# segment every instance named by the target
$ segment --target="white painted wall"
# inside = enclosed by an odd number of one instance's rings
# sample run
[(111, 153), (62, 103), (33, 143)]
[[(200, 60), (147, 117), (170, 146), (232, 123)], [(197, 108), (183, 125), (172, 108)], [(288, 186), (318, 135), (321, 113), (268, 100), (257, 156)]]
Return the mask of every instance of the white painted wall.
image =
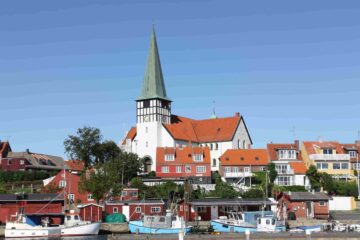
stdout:
[(330, 211), (339, 210), (353, 210), (352, 208), (352, 204), (350, 204), (354, 201), (354, 197), (338, 196), (333, 196), (331, 200), (329, 200), (329, 209)]
[[(238, 128), (235, 133), (232, 142), (232, 149), (236, 149), (238, 148), (243, 149), (247, 149), (249, 144), (251, 144), (249, 133), (247, 131), (243, 120), (241, 118)], [(240, 146), (238, 146), (238, 141), (240, 141)]]

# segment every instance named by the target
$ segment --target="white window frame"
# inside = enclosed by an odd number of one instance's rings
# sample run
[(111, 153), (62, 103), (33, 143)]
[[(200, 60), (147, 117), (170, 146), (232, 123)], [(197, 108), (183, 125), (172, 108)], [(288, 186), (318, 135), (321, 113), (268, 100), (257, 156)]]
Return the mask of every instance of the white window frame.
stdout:
[(193, 161), (198, 162), (202, 162), (203, 160), (203, 155), (201, 154), (193, 154)]
[(87, 194), (87, 200), (89, 201), (93, 201), (94, 199), (92, 194), (90, 193), (91, 194)]
[(353, 163), (353, 169), (355, 170), (359, 170), (360, 168), (360, 163)]
[(136, 207), (135, 209), (135, 213), (141, 213), (141, 207)]
[(185, 168), (185, 173), (191, 173), (191, 166), (190, 165), (186, 165)]
[(68, 198), (69, 200), (73, 200), (74, 202), (75, 198), (75, 194), (71, 193), (69, 195), (68, 193)]
[(224, 172), (226, 173), (230, 173), (231, 171), (231, 167), (224, 167)]
[(20, 160), (20, 165), (24, 165), (25, 161), (24, 160)]
[(250, 167), (244, 167), (244, 172), (246, 172), (246, 173), (250, 172)]
[(176, 166), (176, 173), (182, 173), (182, 166)]
[(165, 161), (174, 161), (175, 159), (175, 158), (174, 154), (165, 154)]
[(160, 213), (161, 211), (161, 207), (151, 207), (151, 213)]
[(291, 180), (291, 176), (281, 176), (283, 175), (277, 177), (277, 181), (279, 186), (288, 186), (292, 185)]
[(319, 206), (326, 206), (326, 201), (319, 201)]
[(164, 173), (169, 173), (169, 167), (167, 166), (162, 166), (161, 170), (163, 174)]
[(66, 181), (64, 180), (60, 180), (59, 183), (59, 188), (65, 188), (66, 186)]
[(119, 211), (118, 212), (118, 207), (113, 207), (113, 213), (118, 213)]
[(237, 173), (239, 172), (239, 168), (237, 167), (232, 167), (232, 172)]
[(196, 166), (196, 172), (199, 173), (205, 173), (206, 171), (206, 166)]
[(357, 152), (355, 151), (349, 151), (350, 158), (356, 158), (357, 156)]

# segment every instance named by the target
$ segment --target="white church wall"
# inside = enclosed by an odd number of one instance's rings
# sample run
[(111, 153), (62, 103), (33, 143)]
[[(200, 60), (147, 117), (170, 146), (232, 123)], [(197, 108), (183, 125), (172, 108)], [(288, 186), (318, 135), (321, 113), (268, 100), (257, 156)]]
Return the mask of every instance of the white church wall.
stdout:
[(247, 149), (249, 145), (250, 143), (251, 145), (250, 137), (247, 131), (244, 123), (243, 120), (241, 120), (237, 129), (234, 135), (234, 137), (232, 143), (232, 149)]

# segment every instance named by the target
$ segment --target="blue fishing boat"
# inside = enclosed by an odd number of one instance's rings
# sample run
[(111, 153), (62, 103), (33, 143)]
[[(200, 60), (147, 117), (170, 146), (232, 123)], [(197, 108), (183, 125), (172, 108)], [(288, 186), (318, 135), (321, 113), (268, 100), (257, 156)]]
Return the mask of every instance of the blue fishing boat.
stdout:
[(167, 212), (166, 216), (161, 216), (145, 215), (142, 220), (134, 221), (130, 221), (128, 225), (129, 229), (131, 233), (136, 233), (159, 234), (177, 234), (182, 231), (185, 234), (191, 232), (192, 228), (190, 225), (186, 227), (184, 222), (182, 218), (177, 216), (172, 216), (171, 212)]
[(320, 232), (322, 229), (322, 225), (314, 225), (310, 226), (299, 226), (295, 228), (305, 231), (316, 232)]
[(286, 227), (280, 224), (273, 215), (268, 215), (258, 216), (251, 214), (256, 218), (255, 222), (245, 221), (246, 217), (246, 213), (237, 213), (229, 213), (229, 219), (227, 216), (223, 216), (218, 219), (211, 221), (211, 225), (215, 232), (238, 232), (240, 233), (248, 231), (251, 232), (271, 232), (286, 231)]

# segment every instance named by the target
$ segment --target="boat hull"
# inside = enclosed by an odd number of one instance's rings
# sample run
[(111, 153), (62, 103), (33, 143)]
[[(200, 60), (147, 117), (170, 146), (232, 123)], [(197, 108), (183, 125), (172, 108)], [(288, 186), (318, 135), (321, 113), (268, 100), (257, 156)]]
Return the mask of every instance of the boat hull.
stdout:
[(296, 228), (304, 231), (315, 232), (320, 232), (322, 229), (322, 225), (316, 225), (312, 226), (299, 226)]
[[(259, 229), (255, 226), (241, 226), (225, 223), (214, 220), (213, 219), (210, 223), (215, 232), (234, 232), (243, 233), (247, 231), (252, 232), (273, 232), (273, 230), (266, 231), (268, 230), (264, 229)], [(286, 227), (284, 226), (276, 226), (275, 231), (276, 232), (282, 231), (286, 231)]]
[[(183, 229), (179, 228), (152, 228), (143, 226), (142, 221), (130, 221), (128, 225), (129, 229), (131, 233), (136, 233), (155, 234), (177, 234)], [(184, 230), (185, 233), (187, 233), (191, 232), (192, 228), (193, 227), (185, 227)]]
[(40, 238), (57, 237), (61, 237), (61, 229), (59, 228), (34, 228), (32, 229), (5, 229), (5, 238), (16, 238), (14, 239), (23, 238)]
[(99, 222), (94, 222), (96, 223), (91, 223), (87, 224), (74, 226), (62, 228), (61, 231), (61, 236), (81, 236), (98, 235), (100, 229), (101, 223)]

